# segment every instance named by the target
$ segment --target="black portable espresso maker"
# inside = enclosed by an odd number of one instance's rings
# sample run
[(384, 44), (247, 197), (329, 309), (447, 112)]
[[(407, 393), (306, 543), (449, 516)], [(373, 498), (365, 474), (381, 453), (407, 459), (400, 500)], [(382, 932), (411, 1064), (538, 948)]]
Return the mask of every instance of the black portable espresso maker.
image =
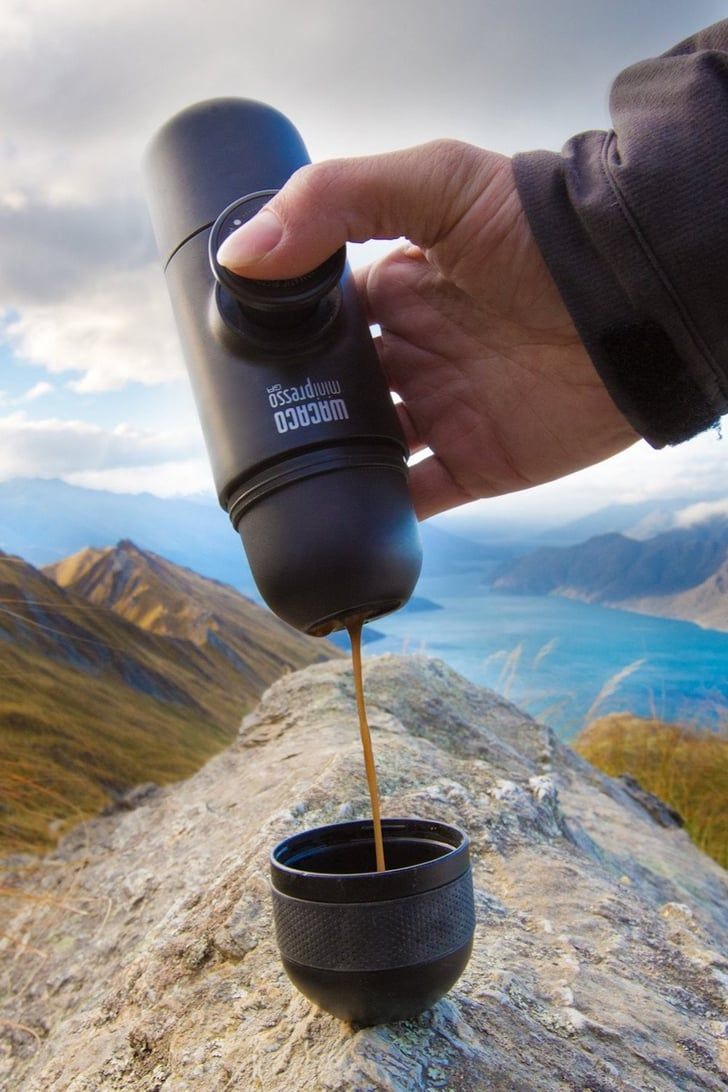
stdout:
[[(225, 98), (195, 105), (174, 117), (155, 137), (146, 159), (152, 219), (221, 502), (240, 534), (260, 593), (278, 616), (304, 632), (319, 635), (397, 609), (410, 597), (422, 559), (418, 531), (407, 487), (406, 445), (342, 249), (308, 274), (281, 282), (241, 278), (218, 264), (216, 254), (224, 238), (253, 216), (309, 157), (295, 128), (280, 113), (259, 103)], [(363, 820), (304, 831), (282, 841), (270, 854), (272, 902), (279, 952), (288, 976), (301, 992), (335, 1016), (365, 1024), (416, 1016), (443, 995), (461, 975), (470, 955), (475, 923), (468, 840), (463, 831), (433, 820), (384, 819), (382, 834), (389, 868), (375, 872), (373, 821)]]
[(409, 597), (419, 574), (421, 555), (418, 530), (407, 488), (406, 446), (379, 361), (347, 267), (344, 247), (308, 274), (281, 282), (238, 277), (216, 262), (217, 248), (232, 231), (252, 217), (309, 157), (297, 131), (283, 115), (268, 106), (248, 100), (220, 99), (197, 104), (176, 115), (158, 132), (147, 153), (146, 174), (152, 220), (221, 503), (239, 533), (261, 595), (278, 616), (301, 631), (323, 636), (355, 617), (365, 620), (399, 608)]

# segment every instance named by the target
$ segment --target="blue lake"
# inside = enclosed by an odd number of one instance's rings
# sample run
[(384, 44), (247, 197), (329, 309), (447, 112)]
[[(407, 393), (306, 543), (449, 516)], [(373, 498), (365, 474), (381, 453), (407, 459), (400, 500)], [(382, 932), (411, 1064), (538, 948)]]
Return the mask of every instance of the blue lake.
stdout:
[(589, 718), (620, 710), (711, 727), (728, 723), (728, 633), (705, 630), (690, 623), (667, 620), (551, 597), (512, 596), (495, 593), (479, 585), (480, 574), (461, 573), (421, 580), (416, 592), (442, 605), (442, 610), (397, 613), (375, 621), (373, 627), (386, 636), (365, 646), (367, 656), (387, 652), (422, 652), (441, 658), (472, 682), (491, 687), (553, 727), (563, 739), (572, 737)]

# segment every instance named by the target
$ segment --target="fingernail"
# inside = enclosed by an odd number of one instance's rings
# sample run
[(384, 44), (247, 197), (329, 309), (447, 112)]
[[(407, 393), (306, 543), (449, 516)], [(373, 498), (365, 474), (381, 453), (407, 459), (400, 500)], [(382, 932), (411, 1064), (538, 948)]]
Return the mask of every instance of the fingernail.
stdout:
[(262, 209), (259, 213), (227, 237), (217, 251), (217, 260), (220, 264), (232, 269), (243, 268), (260, 260), (276, 246), (280, 240), (283, 232), (283, 226), (273, 210)]

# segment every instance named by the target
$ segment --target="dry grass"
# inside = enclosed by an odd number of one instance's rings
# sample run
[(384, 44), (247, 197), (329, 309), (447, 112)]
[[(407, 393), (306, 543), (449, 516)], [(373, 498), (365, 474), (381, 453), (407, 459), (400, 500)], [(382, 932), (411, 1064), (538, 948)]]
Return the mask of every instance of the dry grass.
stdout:
[[(728, 715), (720, 709), (727, 727), (721, 732), (662, 722), (657, 716), (643, 718), (627, 713), (614, 713), (594, 719), (627, 678), (641, 668), (646, 661), (639, 659), (624, 666), (604, 682), (585, 715), (581, 732), (571, 742), (571, 746), (602, 771), (612, 776), (631, 774), (645, 788), (677, 811), (683, 819), (687, 831), (695, 843), (724, 867), (728, 868)], [(524, 645), (520, 643), (509, 651), (501, 650), (490, 655), (485, 663), (502, 663), (496, 687), (508, 699), (511, 695), (523, 664)], [(562, 716), (571, 701), (568, 695), (539, 710), (536, 718), (548, 724), (551, 716)], [(552, 639), (537, 651), (531, 663), (531, 668), (539, 666), (555, 647), (556, 639)], [(520, 704), (526, 708), (535, 700), (541, 701), (545, 694), (520, 697)]]
[(644, 665), (646, 659), (639, 659), (627, 665), (608, 678), (593, 701), (584, 717), (584, 724), (591, 723), (599, 707), (615, 694), (623, 681)]
[(583, 730), (571, 745), (591, 763), (609, 775), (631, 774), (645, 788), (679, 812), (690, 835), (697, 845), (724, 867), (728, 867), (728, 736), (723, 733), (707, 731), (619, 713), (615, 713), (596, 720)]
[[(97, 581), (91, 590), (100, 601), (91, 601), (61, 587), (23, 561), (0, 554), (0, 854), (47, 851), (74, 824), (95, 813), (134, 785), (150, 781), (163, 785), (187, 777), (234, 739), (241, 718), (269, 684), (286, 671), (338, 653), (328, 644), (298, 634), (229, 588), (132, 547), (81, 553), (70, 562), (92, 562)], [(128, 582), (125, 600), (116, 596), (120, 565)], [(157, 608), (164, 612), (163, 624), (145, 629)]]
[(10, 646), (2, 648), (3, 676), (0, 693), (0, 856), (15, 852), (42, 852), (52, 847), (67, 829), (106, 806), (118, 793), (147, 780), (163, 784), (187, 777), (234, 738), (240, 714), (239, 705), (221, 713), (216, 708), (207, 713), (153, 698), (135, 691), (109, 672), (93, 675)]

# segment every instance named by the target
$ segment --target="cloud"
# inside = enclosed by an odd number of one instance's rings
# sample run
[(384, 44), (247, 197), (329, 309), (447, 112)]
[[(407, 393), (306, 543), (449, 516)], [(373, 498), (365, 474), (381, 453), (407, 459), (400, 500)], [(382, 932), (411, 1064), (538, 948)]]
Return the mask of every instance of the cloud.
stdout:
[[(274, 104), (297, 124), (314, 158), (373, 153), (447, 134), (507, 152), (530, 147), (558, 147), (572, 132), (605, 124), (608, 82), (624, 64), (659, 51), (723, 14), (713, 1), (637, 5), (631, 0), (586, 5), (580, 0), (511, 0), (511, 4), (466, 0), (448, 6), (439, 0), (372, 0), (354, 7), (336, 0), (271, 1), (111, 0), (92, 6), (85, 0), (5, 0), (0, 6), (0, 333), (19, 360), (42, 366), (62, 386), (84, 395), (140, 383), (149, 389), (145, 419), (164, 419), (169, 389), (152, 390), (185, 374), (164, 283), (156, 258), (142, 190), (141, 159), (149, 138), (167, 118), (193, 101), (223, 95), (246, 96)], [(210, 479), (195, 430), (162, 436), (131, 427), (129, 433), (50, 417), (35, 423), (18, 414), (0, 419), (0, 477), (16, 474), (60, 475), (103, 488), (169, 488)], [(690, 452), (685, 458), (650, 452), (626, 455), (612, 470), (595, 470), (503, 503), (593, 509), (601, 497), (670, 487), (671, 472), (696, 489), (716, 480), (723, 453)], [(6, 384), (14, 393), (0, 398), (4, 413), (19, 405), (18, 384)], [(25, 394), (28, 406), (38, 403), (42, 384)]]
[(156, 263), (156, 254), (144, 201), (140, 194), (123, 200), (113, 200), (102, 192), (94, 203), (53, 205), (38, 197), (21, 201), (19, 195), (6, 194), (0, 204), (0, 237), (4, 241), (0, 253), (0, 298), (17, 308), (32, 304), (57, 302), (82, 295), (101, 281), (121, 271), (135, 272)]
[(126, 493), (150, 492), (158, 496), (188, 496), (194, 493), (214, 495), (214, 487), (208, 461), (203, 457), (164, 463), (96, 471), (82, 471), (65, 475), (64, 480), (71, 484), (91, 489), (99, 489), (111, 492)]
[(687, 528), (710, 520), (717, 517), (728, 517), (728, 498), (710, 502), (700, 502), (680, 510), (675, 515), (675, 527)]
[(55, 419), (32, 420), (21, 411), (0, 418), (0, 480), (16, 477), (63, 477), (80, 473), (119, 471), (143, 467), (150, 468), (195, 457), (201, 459), (199, 435), (189, 431), (150, 432), (137, 429), (123, 423), (110, 430), (84, 421)]
[(485, 524), (490, 520), (533, 521), (551, 525), (592, 512), (608, 504), (666, 500), (693, 495), (697, 497), (714, 497), (726, 492), (725, 477), (726, 442), (711, 430), (675, 447), (656, 450), (643, 441), (603, 462), (553, 482), (520, 492), (474, 502), (459, 509), (451, 518)]
[(183, 375), (181, 355), (161, 270), (158, 264), (144, 203), (139, 195), (132, 200), (108, 201), (93, 207), (45, 205), (36, 201), (16, 210), (0, 207), (0, 236), (5, 244), (0, 250), (0, 296), (7, 308), (0, 316), (0, 338), (8, 344), (18, 359), (45, 367), (52, 374), (70, 373), (69, 385), (80, 392), (119, 389), (133, 381), (149, 386), (178, 379)]
[(94, 8), (84, 0), (5, 0), (0, 25), (0, 128), (12, 141), (2, 174), (9, 191), (30, 187), (54, 201), (96, 202), (100, 193), (119, 194), (133, 188), (144, 141), (172, 112), (194, 101), (219, 95), (240, 95), (270, 101), (295, 118), (320, 155), (347, 154), (444, 135), (506, 140), (514, 131), (534, 136), (549, 123), (559, 144), (576, 128), (600, 123), (609, 81), (623, 64), (666, 47), (718, 15), (714, 3), (698, 0), (688, 9), (675, 3), (642, 6), (626, 0), (593, 6), (573, 0), (491, 2), (459, 0), (454, 9), (438, 0), (373, 0), (357, 5), (354, 33), (351, 5), (331, 0), (309, 0), (303, 5), (284, 0), (208, 1), (203, 5), (187, 0), (108, 0)]
[(725, 444), (714, 431), (710, 430), (688, 442), (672, 447), (656, 450), (643, 441), (609, 460), (553, 484), (554, 491), (585, 501), (593, 488), (626, 503), (688, 495), (706, 496), (725, 489)]
[(154, 266), (139, 270), (110, 273), (101, 277), (82, 294), (51, 303), (28, 304), (20, 312), (0, 320), (0, 336), (21, 360), (44, 367), (52, 374), (69, 374), (69, 387), (81, 393), (116, 390), (133, 381), (150, 386), (179, 379), (184, 373), (179, 346), (163, 284), (162, 272)]
[(115, 389), (132, 380), (154, 385), (179, 375), (179, 358), (166, 309), (164, 282), (151, 273), (156, 260), (141, 187), (141, 155), (151, 135), (172, 113), (197, 100), (223, 95), (247, 96), (274, 103), (299, 125), (314, 158), (377, 151), (443, 135), (457, 136), (507, 151), (540, 144), (557, 146), (576, 129), (601, 124), (608, 82), (623, 63), (667, 45), (692, 30), (708, 0), (692, 6), (664, 5), (658, 21), (627, 0), (617, 0), (595, 12), (575, 0), (556, 0), (546, 7), (531, 0), (515, 0), (509, 5), (460, 0), (455, 13), (439, 0), (373, 0), (357, 6), (355, 35), (351, 30), (352, 6), (329, 0), (310, 0), (303, 6), (284, 0), (194, 3), (190, 0), (108, 0), (94, 7), (83, 0), (5, 0), (0, 13), (0, 202), (0, 299), (20, 315), (9, 330), (15, 352), (55, 373), (72, 372), (79, 391)]
[(52, 384), (41, 380), (28, 390), (22, 397), (22, 401), (33, 401), (41, 397), (50, 393), (55, 389)]

